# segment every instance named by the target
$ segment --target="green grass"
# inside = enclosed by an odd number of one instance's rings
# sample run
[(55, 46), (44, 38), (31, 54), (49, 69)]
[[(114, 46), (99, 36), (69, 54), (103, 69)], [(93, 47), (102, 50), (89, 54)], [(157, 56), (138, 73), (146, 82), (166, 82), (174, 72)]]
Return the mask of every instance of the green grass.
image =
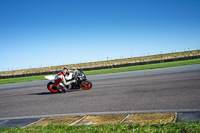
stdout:
[[(161, 68), (177, 66), (189, 65), (196, 64), (200, 64), (200, 59), (194, 59), (192, 60), (178, 61), (162, 63), (150, 64), (145, 65), (141, 65), (125, 67), (115, 68), (107, 69), (95, 70), (89, 71), (85, 71), (83, 72), (87, 75), (95, 75), (100, 74), (113, 73), (129, 71), (134, 71), (141, 70), (152, 69)], [(0, 84), (16, 83), (20, 82), (24, 82), (40, 80), (45, 80), (44, 76), (47, 76), (45, 75), (41, 75), (39, 76), (32, 76), (26, 77), (12, 78), (4, 79), (0, 79)]]
[(177, 61), (172, 62), (160, 63), (153, 64), (141, 65), (134, 66), (124, 67), (117, 68), (105, 69), (90, 71), (85, 71), (85, 74), (88, 75), (104, 74), (109, 73), (115, 73), (119, 72), (132, 71), (143, 70), (150, 69), (163, 68), (168, 67), (181, 66), (185, 65), (200, 64), (200, 59), (193, 59), (193, 60)]
[(147, 124), (143, 126), (141, 126), (138, 124), (127, 124), (123, 123), (117, 124), (95, 125), (83, 126), (85, 125), (79, 126), (57, 125), (39, 126), (35, 126), (24, 128), (19, 127), (5, 128), (0, 128), (0, 132), (3, 133), (56, 133), (104, 133), (151, 133), (200, 133), (200, 121), (196, 121), (198, 122), (179, 122), (175, 123), (159, 124), (161, 123), (153, 124)]
[(35, 76), (21, 77), (14, 78), (0, 79), (0, 84), (4, 84), (15, 83), (23, 82), (34, 81), (41, 80), (45, 80), (44, 76), (47, 76), (45, 75), (38, 75), (40, 76)]

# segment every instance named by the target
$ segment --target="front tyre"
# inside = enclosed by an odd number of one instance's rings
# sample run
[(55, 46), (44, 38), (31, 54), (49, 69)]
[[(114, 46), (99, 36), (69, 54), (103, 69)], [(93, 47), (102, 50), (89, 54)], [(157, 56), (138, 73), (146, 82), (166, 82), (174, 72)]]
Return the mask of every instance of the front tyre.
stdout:
[(84, 90), (88, 90), (92, 88), (92, 82), (88, 80), (84, 80), (86, 81), (82, 81), (80, 85), (80, 89), (81, 88)]
[(47, 85), (47, 89), (51, 92), (54, 93), (58, 93), (59, 91), (56, 86), (55, 87), (53, 82), (49, 82)]

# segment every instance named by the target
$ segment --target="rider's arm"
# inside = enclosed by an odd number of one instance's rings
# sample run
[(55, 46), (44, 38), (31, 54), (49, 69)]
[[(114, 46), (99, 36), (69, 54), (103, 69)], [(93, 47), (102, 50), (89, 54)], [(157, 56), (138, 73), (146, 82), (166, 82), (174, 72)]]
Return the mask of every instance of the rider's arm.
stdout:
[(62, 79), (62, 83), (65, 85), (69, 85), (70, 83), (66, 81), (65, 77), (63, 75)]

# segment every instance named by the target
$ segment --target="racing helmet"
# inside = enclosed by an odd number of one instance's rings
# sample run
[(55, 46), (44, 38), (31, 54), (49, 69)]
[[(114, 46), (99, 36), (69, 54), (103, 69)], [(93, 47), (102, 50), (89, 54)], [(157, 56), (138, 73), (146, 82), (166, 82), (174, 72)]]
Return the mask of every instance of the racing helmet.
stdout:
[(69, 69), (68, 68), (64, 68), (61, 72), (62, 72), (64, 76), (69, 75)]

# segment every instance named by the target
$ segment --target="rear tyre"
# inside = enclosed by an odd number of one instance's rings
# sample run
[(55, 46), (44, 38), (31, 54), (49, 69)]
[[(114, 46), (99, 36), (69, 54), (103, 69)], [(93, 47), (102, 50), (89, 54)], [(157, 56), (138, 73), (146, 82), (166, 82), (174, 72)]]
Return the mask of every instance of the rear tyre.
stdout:
[(84, 90), (88, 90), (92, 88), (92, 82), (88, 80), (84, 81), (82, 81), (80, 85), (80, 89), (81, 88)]
[(58, 93), (59, 91), (56, 86), (55, 87), (53, 82), (49, 82), (47, 85), (47, 89), (51, 92), (54, 93)]

